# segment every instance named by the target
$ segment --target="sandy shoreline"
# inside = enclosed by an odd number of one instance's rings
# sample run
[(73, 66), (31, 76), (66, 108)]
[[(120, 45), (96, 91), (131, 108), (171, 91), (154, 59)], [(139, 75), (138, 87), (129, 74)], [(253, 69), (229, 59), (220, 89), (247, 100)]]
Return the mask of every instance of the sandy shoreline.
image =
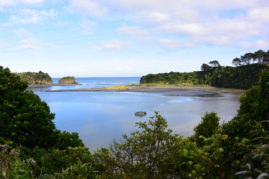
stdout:
[(160, 93), (167, 96), (199, 96), (203, 97), (210, 96), (219, 97), (223, 96), (222, 93), (237, 93), (239, 94), (244, 92), (244, 90), (237, 89), (219, 88), (212, 87), (208, 86), (153, 86), (137, 85), (133, 85), (127, 86), (129, 85), (125, 86), (116, 86), (101, 88), (90, 88), (74, 89), (52, 90), (47, 90), (47, 92), (99, 92), (133, 92), (154, 93)]

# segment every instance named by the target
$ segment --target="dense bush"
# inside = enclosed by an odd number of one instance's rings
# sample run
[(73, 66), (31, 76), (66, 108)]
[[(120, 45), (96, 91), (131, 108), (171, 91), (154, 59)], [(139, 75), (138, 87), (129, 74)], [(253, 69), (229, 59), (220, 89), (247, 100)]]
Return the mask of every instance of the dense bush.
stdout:
[(4, 69), (0, 67), (0, 122), (0, 137), (13, 141), (17, 145), (23, 145), (32, 148), (36, 146), (47, 148), (55, 145), (56, 141), (56, 130), (55, 126), (53, 122), (54, 114), (50, 113), (50, 109), (46, 103), (41, 101), (39, 97), (32, 92), (26, 90), (27, 86), (25, 82), (21, 81), (17, 75), (10, 73), (9, 69)]
[(209, 70), (186, 73), (179, 73), (175, 72), (155, 74), (151, 74), (144, 76), (142, 76), (140, 82), (141, 84), (152, 83), (173, 84), (174, 85), (208, 85), (216, 87), (232, 88), (247, 89), (251, 88), (254, 85), (258, 84), (259, 75), (262, 70), (266, 68), (266, 65), (262, 64), (251, 64), (251, 65), (235, 67), (226, 67), (220, 66), (207, 69)]
[(48, 84), (52, 84), (52, 79), (49, 75), (48, 73), (45, 73), (41, 71), (37, 72), (39, 73), (32, 72), (28, 72), (20, 73), (16, 74), (20, 77), (21, 80), (26, 82), (30, 85), (37, 85)]
[[(16, 149), (21, 156), (15, 156), (14, 161), (10, 159), (9, 170), (11, 173), (15, 171), (11, 170), (13, 165), (17, 166), (23, 164), (31, 158), (35, 161), (36, 165), (47, 155), (54, 153), (51, 151), (62, 150), (66, 150), (70, 147), (83, 147), (84, 145), (79, 137), (77, 133), (62, 132), (56, 129), (55, 125), (53, 122), (54, 114), (50, 112), (49, 106), (36, 95), (32, 92), (27, 90), (28, 86), (26, 82), (20, 80), (20, 77), (10, 72), (9, 69), (5, 69), (0, 66), (0, 139), (0, 143), (5, 144), (5, 150), (1, 149), (3, 152), (0, 159), (1, 163), (3, 156), (8, 156), (12, 157), (11, 153), (4, 152), (6, 149), (12, 146), (18, 148)], [(42, 169), (44, 163), (40, 162), (39, 168)], [(39, 171), (38, 167), (34, 168), (33, 172)], [(5, 141), (11, 141), (7, 147)], [(7, 173), (4, 175), (8, 176)]]

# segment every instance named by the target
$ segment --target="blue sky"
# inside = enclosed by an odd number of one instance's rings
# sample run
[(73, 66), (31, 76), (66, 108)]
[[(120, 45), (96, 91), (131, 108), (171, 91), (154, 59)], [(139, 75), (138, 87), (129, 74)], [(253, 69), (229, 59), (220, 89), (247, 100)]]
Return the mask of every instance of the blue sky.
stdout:
[(188, 72), (200, 69), (201, 64), (216, 59), (223, 65), (231, 65), (232, 59), (250, 51), (255, 51), (259, 49), (269, 50), (269, 0), (152, 0), (0, 0), (0, 66), (9, 67), (13, 72), (36, 71), (42, 70), (54, 77), (73, 75), (78, 77), (95, 76), (139, 76), (151, 73), (168, 72), (173, 71)]

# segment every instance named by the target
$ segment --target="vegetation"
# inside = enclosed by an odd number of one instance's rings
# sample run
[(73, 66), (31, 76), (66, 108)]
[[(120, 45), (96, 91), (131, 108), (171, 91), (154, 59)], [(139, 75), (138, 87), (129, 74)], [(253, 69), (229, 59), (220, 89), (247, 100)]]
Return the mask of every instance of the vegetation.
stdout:
[(248, 65), (252, 63), (256, 63), (263, 64), (269, 63), (269, 50), (266, 52), (263, 51), (263, 50), (259, 50), (253, 53), (247, 53), (242, 56), (239, 59), (238, 57), (234, 59), (232, 63), (236, 66)]
[(64, 77), (60, 79), (58, 83), (61, 84), (78, 84), (76, 81), (75, 77), (69, 76), (65, 77)]
[(130, 88), (130, 86), (124, 85), (120, 86), (111, 86), (104, 88), (108, 90), (113, 90), (117, 91), (126, 90)]
[[(216, 87), (230, 88), (247, 89), (251, 88), (253, 85), (257, 85), (260, 72), (267, 67), (266, 65), (269, 61), (269, 53), (264, 52), (260, 50), (254, 53), (255, 58), (253, 57), (250, 58), (250, 53), (246, 54), (239, 59), (239, 58), (236, 59), (232, 62), (238, 67), (221, 66), (217, 60), (210, 61), (209, 64), (202, 64), (201, 71), (197, 71), (188, 73), (181, 73), (175, 72), (156, 74), (149, 74), (141, 78), (140, 83), (142, 84), (153, 83), (157, 83), (179, 85), (208, 85)], [(234, 61), (238, 61), (238, 59), (241, 63), (235, 63)], [(253, 61), (258, 63), (251, 63), (251, 58)]]
[(21, 79), (21, 80), (26, 82), (30, 85), (43, 85), (52, 84), (52, 79), (49, 75), (48, 73), (45, 73), (41, 71), (37, 72), (39, 73), (32, 72), (18, 73), (17, 74)]
[[(0, 67), (0, 74), (0, 111), (1, 116), (0, 151), (0, 178), (154, 178), (261, 178), (269, 177), (269, 124), (269, 67), (265, 68), (261, 73), (258, 85), (251, 88), (240, 98), (240, 106), (237, 116), (227, 123), (220, 125), (219, 118), (216, 113), (206, 113), (201, 122), (194, 130), (194, 135), (186, 138), (174, 134), (168, 127), (166, 120), (158, 113), (148, 121), (136, 123), (139, 129), (129, 135), (124, 135), (120, 141), (115, 141), (109, 150), (104, 148), (91, 153), (83, 145), (77, 134), (57, 131), (52, 121), (53, 116), (45, 103), (32, 93), (25, 91), (27, 85), (7, 69)], [(35, 140), (30, 137), (21, 137), (15, 134), (22, 131), (26, 131), (21, 135), (32, 136)], [(53, 135), (55, 139), (50, 142), (44, 139)], [(30, 133), (37, 126), (43, 133), (36, 131)], [(28, 102), (24, 105), (20, 104), (20, 100)], [(18, 125), (24, 130), (18, 130)], [(39, 139), (45, 142), (40, 144)], [(39, 126), (34, 124), (39, 121)]]

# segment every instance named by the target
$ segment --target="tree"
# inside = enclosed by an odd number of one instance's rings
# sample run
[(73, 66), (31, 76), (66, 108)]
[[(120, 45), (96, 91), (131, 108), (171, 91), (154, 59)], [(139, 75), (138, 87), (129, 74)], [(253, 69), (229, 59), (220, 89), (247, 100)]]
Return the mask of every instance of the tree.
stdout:
[(216, 60), (212, 60), (214, 61), (210, 61), (209, 64), (214, 67), (219, 67), (220, 65), (220, 63)]
[(216, 132), (219, 126), (219, 121), (220, 119), (215, 112), (211, 112), (213, 113), (206, 113), (204, 117), (202, 118), (202, 122), (197, 126), (194, 128), (195, 134), (195, 135), (199, 137), (199, 136), (210, 137)]
[(263, 50), (259, 50), (254, 53), (255, 57), (255, 60), (259, 62), (257, 63), (263, 63), (265, 58), (266, 58), (267, 55), (266, 52), (263, 51)]
[(246, 65), (249, 65), (251, 63), (251, 59), (254, 59), (254, 54), (252, 53), (246, 53), (246, 55), (245, 53), (243, 57), (242, 55), (242, 58)]
[(207, 71), (213, 68), (207, 64), (202, 64), (201, 69), (203, 71)]
[[(174, 152), (178, 150), (181, 138), (176, 135), (173, 135), (171, 130), (167, 128), (167, 123), (165, 119), (160, 115), (156, 111), (156, 115), (147, 122), (138, 122), (137, 125), (141, 130), (132, 133), (131, 136), (124, 135), (122, 142), (115, 142), (112, 148), (112, 152), (115, 157), (116, 162), (115, 171), (121, 171), (121, 176), (128, 176), (131, 178), (155, 178), (160, 177), (169, 173), (169, 167), (165, 165), (166, 159), (171, 158), (168, 156), (174, 154)], [(160, 172), (163, 171), (164, 173)]]
[(216, 133), (216, 132), (219, 127), (219, 120), (220, 120), (216, 113), (212, 112), (213, 113), (206, 113), (204, 117), (202, 119), (201, 123), (197, 125), (194, 129), (195, 134), (194, 135), (195, 138), (199, 146), (202, 146), (203, 144), (203, 139), (201, 138), (208, 138), (212, 136), (212, 135)]
[(9, 69), (5, 69), (2, 67), (0, 67), (0, 109), (0, 137), (13, 141), (16, 145), (23, 145), (31, 148), (36, 146), (45, 147), (49, 147), (54, 145), (56, 141), (56, 129), (54, 124), (52, 120), (54, 119), (54, 114), (50, 113), (50, 109), (46, 103), (41, 101), (39, 97), (30, 91), (26, 90), (27, 86), (25, 82), (20, 81), (20, 79), (17, 75), (10, 73)]
[(232, 64), (236, 66), (241, 66), (241, 59), (237, 57), (238, 58), (233, 59)]

